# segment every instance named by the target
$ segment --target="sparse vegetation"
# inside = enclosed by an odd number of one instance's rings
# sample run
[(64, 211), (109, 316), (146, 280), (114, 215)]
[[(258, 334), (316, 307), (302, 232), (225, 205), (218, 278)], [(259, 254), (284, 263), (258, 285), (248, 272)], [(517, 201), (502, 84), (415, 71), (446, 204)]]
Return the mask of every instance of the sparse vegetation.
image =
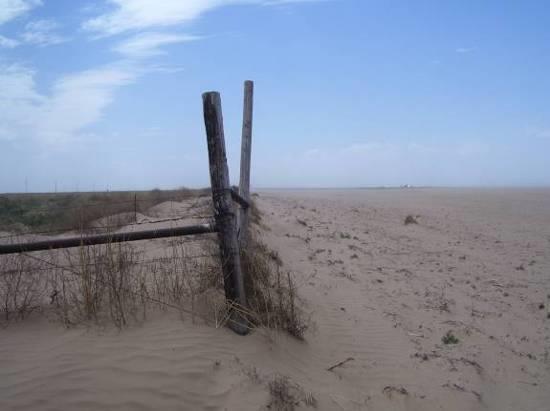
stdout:
[(37, 309), (60, 320), (65, 326), (70, 327), (81, 324), (113, 325), (119, 328), (144, 320), (150, 308), (163, 309), (170, 307), (194, 314), (194, 305), (198, 297), (208, 289), (219, 287), (220, 277), (219, 263), (209, 258), (186, 258), (188, 251), (178, 240), (172, 240), (172, 245), (166, 248), (164, 257), (144, 261), (134, 246), (128, 243), (107, 244), (68, 250), (63, 253), (53, 253), (47, 261), (25, 255), (1, 256), (0, 303), (2, 314), (2, 323), (6, 325), (13, 321), (24, 318)]
[(269, 390), (271, 399), (268, 407), (276, 410), (285, 411), (293, 411), (299, 403), (291, 391), (291, 387), (288, 378), (282, 376), (278, 376), (272, 380), (269, 384)]
[(390, 385), (383, 388), (383, 393), (387, 395), (390, 399), (393, 395), (395, 393), (406, 396), (410, 395), (409, 394), (408, 390), (401, 386), (396, 386)]
[(451, 330), (449, 330), (442, 338), (442, 340), (443, 344), (448, 345), (453, 344), (457, 344), (459, 343), (459, 339), (455, 336)]
[(41, 287), (39, 279), (39, 266), (17, 256), (6, 256), (0, 260), (0, 301), (2, 316), (0, 323), (5, 325), (11, 321), (17, 320), (21, 320), (40, 307), (41, 300), (45, 292), (44, 287)]
[(252, 320), (255, 324), (274, 329), (284, 330), (296, 338), (303, 339), (305, 331), (309, 328), (309, 323), (302, 310), (298, 307), (295, 286), (290, 273), (282, 273), (282, 263), (277, 253), (268, 249), (266, 245), (251, 236), (246, 250), (242, 250), (242, 266), (246, 293), (249, 307), (252, 314)]
[(270, 401), (267, 407), (272, 410), (281, 411), (294, 411), (302, 403), (308, 407), (317, 408), (317, 401), (313, 394), (305, 392), (299, 385), (294, 383), (286, 376), (276, 375), (268, 384), (270, 396)]
[(53, 230), (79, 230), (91, 228), (91, 223), (103, 217), (112, 216), (109, 221), (110, 225), (119, 226), (134, 221), (134, 211), (143, 212), (154, 205), (171, 200), (179, 201), (190, 197), (208, 194), (208, 190), (191, 190), (182, 188), (177, 190), (161, 190), (155, 189), (150, 191), (130, 192), (49, 193), (39, 194), (4, 194), (0, 196), (0, 229), (20, 233)]
[[(110, 323), (119, 328), (141, 321), (146, 318), (148, 310), (155, 308), (164, 309), (168, 306), (175, 307), (195, 315), (197, 302), (204, 296), (207, 315), (213, 314), (212, 322), (223, 324), (227, 307), (223, 298), (223, 283), (219, 262), (211, 259), (186, 258), (189, 251), (177, 240), (171, 240), (172, 246), (166, 246), (164, 257), (145, 261), (132, 243), (107, 244), (53, 252), (43, 260), (30, 255), (4, 256), (0, 257), (3, 275), (0, 282), (0, 303), (2, 307), (3, 320), (6, 324), (17, 318), (22, 318), (38, 308), (44, 308), (44, 312), (53, 314), (67, 327), (91, 323), (102, 325)], [(252, 325), (283, 331), (302, 340), (310, 322), (299, 307), (295, 284), (290, 273), (284, 271), (279, 256), (251, 234), (247, 249), (242, 252), (242, 263), (248, 306), (244, 309)], [(218, 246), (214, 241), (204, 244), (206, 255), (216, 255)], [(260, 222), (261, 217), (257, 208), (253, 208), (253, 220)], [(158, 201), (163, 197), (155, 189), (150, 196), (159, 196)]]

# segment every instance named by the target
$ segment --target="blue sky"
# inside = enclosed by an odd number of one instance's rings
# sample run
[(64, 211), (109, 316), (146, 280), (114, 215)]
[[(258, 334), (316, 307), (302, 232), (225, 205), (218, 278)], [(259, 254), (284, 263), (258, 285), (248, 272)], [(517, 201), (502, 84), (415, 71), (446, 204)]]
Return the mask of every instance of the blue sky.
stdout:
[(154, 187), (208, 186), (209, 178), (200, 93), (210, 90), (221, 91), (232, 182), (237, 182), (242, 108), (242, 82), (250, 78), (256, 83), (252, 176), (254, 187), (338, 187), (391, 185), (486, 186), (550, 185), (550, 5), (545, 1), (481, 1), (257, 0), (0, 0), (0, 192), (29, 190), (42, 191), (65, 190), (146, 189)]

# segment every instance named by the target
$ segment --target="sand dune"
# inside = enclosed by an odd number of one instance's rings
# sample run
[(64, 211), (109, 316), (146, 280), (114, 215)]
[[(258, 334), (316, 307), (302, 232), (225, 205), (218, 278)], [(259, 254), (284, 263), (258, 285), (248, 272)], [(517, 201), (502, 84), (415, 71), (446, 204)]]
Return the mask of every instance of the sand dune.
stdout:
[[(314, 325), (303, 342), (262, 330), (241, 338), (228, 330), (202, 325), (171, 312), (154, 314), (143, 324), (119, 331), (94, 327), (67, 330), (42, 318), (33, 318), (0, 330), (0, 410), (108, 410), (245, 410), (278, 409), (272, 397), (273, 381), (282, 376), (288, 377), (296, 409), (348, 410), (547, 410), (550, 403), (550, 336), (548, 312), (550, 287), (550, 190), (314, 190), (261, 192), (257, 201), (263, 216), (262, 239), (280, 254), (285, 269), (293, 273), (304, 306)], [(157, 208), (157, 214), (171, 216), (177, 204)], [(450, 331), (458, 343), (443, 344), (442, 338)], [(419, 224), (404, 225), (405, 216), (413, 215)]]

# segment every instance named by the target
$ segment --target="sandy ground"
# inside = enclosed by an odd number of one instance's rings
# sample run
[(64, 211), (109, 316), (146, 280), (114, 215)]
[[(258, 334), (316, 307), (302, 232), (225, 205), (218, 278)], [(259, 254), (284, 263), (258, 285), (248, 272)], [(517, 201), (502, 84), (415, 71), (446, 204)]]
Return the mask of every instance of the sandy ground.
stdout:
[[(257, 202), (263, 213), (262, 239), (279, 252), (285, 268), (293, 274), (305, 308), (314, 324), (304, 343), (285, 336), (260, 331), (242, 338), (229, 331), (196, 324), (171, 313), (151, 317), (144, 325), (124, 330), (66, 329), (38, 317), (0, 330), (0, 410), (111, 410), (248, 410), (269, 409), (269, 382), (278, 375), (287, 376), (308, 398), (314, 397), (319, 410), (550, 410), (550, 317), (550, 190), (475, 190), (409, 189), (405, 190), (322, 190), (261, 192)], [(459, 342), (444, 345), (442, 337), (450, 330)], [(406, 215), (415, 215), (419, 224), (403, 225)], [(346, 363), (328, 372), (329, 367), (349, 359)], [(303, 400), (295, 409), (310, 409)], [(168, 213), (166, 205), (158, 214)]]

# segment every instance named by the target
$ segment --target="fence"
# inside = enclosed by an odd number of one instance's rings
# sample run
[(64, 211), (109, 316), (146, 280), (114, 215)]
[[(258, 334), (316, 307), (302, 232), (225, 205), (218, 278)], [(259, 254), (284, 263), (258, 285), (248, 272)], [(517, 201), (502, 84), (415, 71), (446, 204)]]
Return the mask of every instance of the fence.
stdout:
[[(240, 247), (246, 247), (250, 207), (250, 171), (253, 109), (253, 81), (246, 81), (244, 87), (244, 100), (241, 157), (240, 178), (238, 190), (231, 188), (226, 153), (221, 100), (219, 92), (207, 92), (202, 95), (204, 118), (208, 149), (209, 167), (214, 214), (214, 223), (159, 229), (92, 235), (82, 235), (77, 237), (23, 242), (8, 244), (0, 244), (0, 255), (77, 247), (171, 237), (217, 233), (226, 301), (229, 308), (229, 317), (228, 326), (238, 334), (245, 335), (249, 332), (248, 322), (240, 308), (246, 307), (246, 302), (240, 258)], [(134, 196), (134, 214), (137, 214), (137, 200)], [(239, 209), (237, 214), (237, 204)]]

